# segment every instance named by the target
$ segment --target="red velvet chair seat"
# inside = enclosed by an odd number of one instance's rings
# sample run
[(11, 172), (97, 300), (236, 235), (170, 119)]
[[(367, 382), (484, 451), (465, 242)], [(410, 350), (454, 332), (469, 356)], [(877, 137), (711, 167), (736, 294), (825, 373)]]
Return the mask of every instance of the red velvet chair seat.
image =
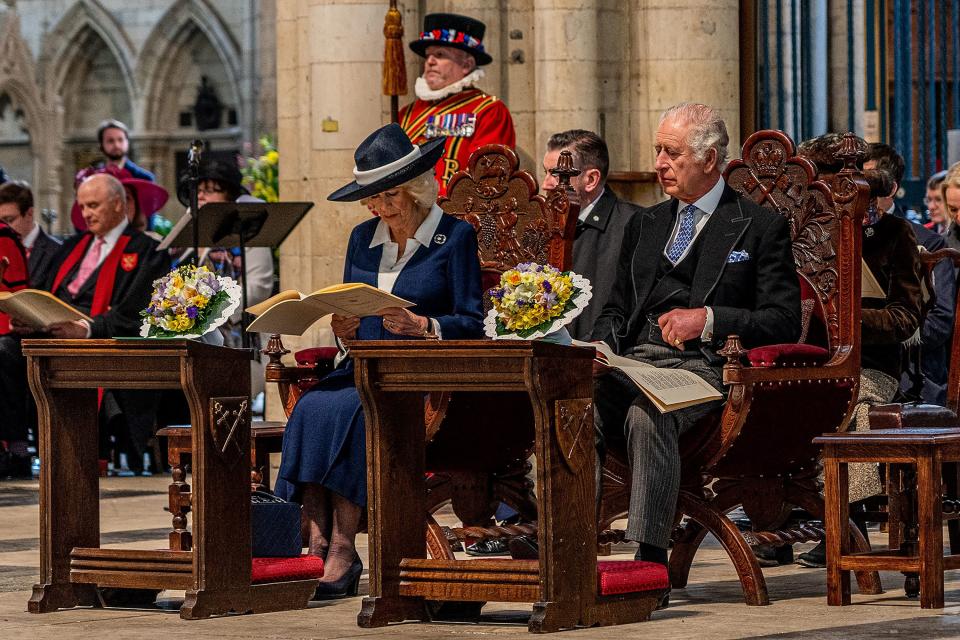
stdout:
[(320, 579), (324, 574), (324, 562), (319, 556), (305, 554), (298, 557), (253, 557), (252, 562), (252, 576), (251, 580), (252, 584), (313, 579)]
[(779, 344), (754, 348), (747, 351), (747, 358), (751, 366), (767, 368), (776, 367), (808, 367), (823, 366), (830, 358), (830, 352), (826, 349), (818, 346), (807, 344)]
[(597, 577), (598, 591), (601, 596), (607, 596), (648, 591), (669, 589), (669, 581), (667, 569), (663, 564), (650, 562), (633, 560), (635, 561), (597, 561)]

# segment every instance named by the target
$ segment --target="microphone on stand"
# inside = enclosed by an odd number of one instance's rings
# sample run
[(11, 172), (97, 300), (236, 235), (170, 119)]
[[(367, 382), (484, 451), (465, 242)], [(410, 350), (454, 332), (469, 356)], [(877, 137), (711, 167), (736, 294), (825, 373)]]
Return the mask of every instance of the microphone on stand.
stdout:
[(190, 144), (188, 151), (188, 155), (189, 179), (188, 177), (189, 191), (190, 211), (193, 216), (193, 255), (191, 260), (194, 264), (199, 266), (199, 218), (198, 205), (199, 171), (200, 162), (203, 149), (203, 141), (199, 139), (195, 139)]

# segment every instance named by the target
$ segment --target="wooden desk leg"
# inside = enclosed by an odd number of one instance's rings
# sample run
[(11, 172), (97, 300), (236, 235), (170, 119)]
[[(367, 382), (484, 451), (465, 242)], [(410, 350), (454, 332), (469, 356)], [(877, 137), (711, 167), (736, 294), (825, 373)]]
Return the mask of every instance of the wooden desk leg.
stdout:
[(919, 530), (920, 574), (920, 592), (921, 608), (944, 608), (943, 533), (941, 483), (942, 483), (940, 453), (927, 448), (918, 456), (917, 467), (917, 495)]
[(168, 488), (169, 508), (172, 518), (173, 531), (169, 532), (169, 546), (170, 550), (187, 551), (192, 550), (192, 535), (187, 529), (187, 514), (190, 510), (191, 496), (191, 487), (185, 480), (186, 476), (183, 455), (178, 446), (176, 450), (171, 448), (168, 458), (168, 462), (171, 466), (172, 480)]
[(851, 592), (850, 571), (840, 569), (840, 559), (850, 553), (848, 474), (848, 465), (844, 462), (839, 462), (831, 446), (827, 445), (824, 457), (825, 486), (826, 544), (828, 605), (835, 606), (849, 605), (851, 601)]
[(591, 389), (581, 389), (589, 397), (551, 401), (538, 398), (535, 390), (530, 393), (536, 421), (546, 417), (546, 423), (537, 425), (536, 455), (537, 459), (538, 537), (540, 555), (541, 601), (535, 603), (528, 624), (528, 631), (536, 633), (552, 632), (582, 624), (592, 624), (597, 591), (596, 580), (596, 504), (593, 411)]
[(426, 558), (426, 505), (424, 479), (424, 445), (425, 437), (423, 393), (389, 393), (389, 408), (384, 393), (372, 391), (365, 397), (360, 378), (368, 373), (361, 359), (356, 375), (367, 418), (366, 429), (368, 496), (369, 572), (369, 597), (365, 597), (357, 621), (359, 627), (368, 628), (384, 626), (391, 622), (427, 619), (423, 598), (399, 596), (400, 563), (403, 558)]
[(39, 383), (39, 366), (34, 364), (30, 374), (31, 387), (37, 399), (39, 426), (39, 454), (42, 461), (40, 479), (40, 540), (41, 582), (35, 585), (27, 607), (30, 613), (43, 613), (83, 605), (92, 605), (97, 602), (93, 585), (70, 583), (70, 552), (75, 547), (99, 547), (99, 503), (97, 391), (93, 389), (44, 389)]

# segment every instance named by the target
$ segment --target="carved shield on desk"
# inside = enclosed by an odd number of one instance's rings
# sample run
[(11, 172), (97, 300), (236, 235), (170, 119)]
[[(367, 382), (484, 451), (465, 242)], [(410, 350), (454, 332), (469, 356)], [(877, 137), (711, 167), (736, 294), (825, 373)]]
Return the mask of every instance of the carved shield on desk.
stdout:
[(245, 425), (249, 431), (250, 414), (249, 407), (249, 398), (242, 396), (237, 397), (222, 397), (210, 399), (210, 429), (212, 438), (218, 454), (225, 463), (231, 466), (248, 454), (239, 438), (240, 431)]
[(595, 445), (595, 438), (593, 426), (593, 409), (592, 402), (587, 399), (556, 400), (556, 432), (557, 442), (566, 463), (573, 472), (577, 472), (582, 466), (587, 455), (592, 456)]

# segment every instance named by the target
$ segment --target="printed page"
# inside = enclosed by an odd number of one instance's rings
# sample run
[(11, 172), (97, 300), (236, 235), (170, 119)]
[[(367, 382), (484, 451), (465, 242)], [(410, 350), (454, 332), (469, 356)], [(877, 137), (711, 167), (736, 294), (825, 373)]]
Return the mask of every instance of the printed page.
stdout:
[(46, 291), (31, 289), (26, 289), (14, 293), (6, 292), (0, 292), (0, 311), (8, 314), (14, 318), (20, 323), (38, 329), (45, 329), (54, 324), (84, 319), (90, 321), (89, 317)]
[(658, 368), (646, 363), (614, 354), (611, 348), (604, 343), (597, 344), (573, 340), (574, 346), (596, 347), (598, 361), (622, 370), (647, 396), (662, 413), (722, 398), (722, 394), (699, 376), (689, 371), (669, 368)]
[(866, 262), (862, 260), (861, 291), (862, 298), (876, 298), (883, 299), (886, 297), (886, 293), (868, 266)]
[(278, 333), (289, 335), (300, 335), (315, 322), (325, 316), (334, 313), (345, 316), (362, 316), (378, 315), (382, 310), (392, 307), (412, 307), (413, 303), (363, 283), (346, 283), (324, 288), (302, 298), (300, 293), (292, 290), (283, 292), (246, 310), (258, 317), (246, 328), (248, 332)]

